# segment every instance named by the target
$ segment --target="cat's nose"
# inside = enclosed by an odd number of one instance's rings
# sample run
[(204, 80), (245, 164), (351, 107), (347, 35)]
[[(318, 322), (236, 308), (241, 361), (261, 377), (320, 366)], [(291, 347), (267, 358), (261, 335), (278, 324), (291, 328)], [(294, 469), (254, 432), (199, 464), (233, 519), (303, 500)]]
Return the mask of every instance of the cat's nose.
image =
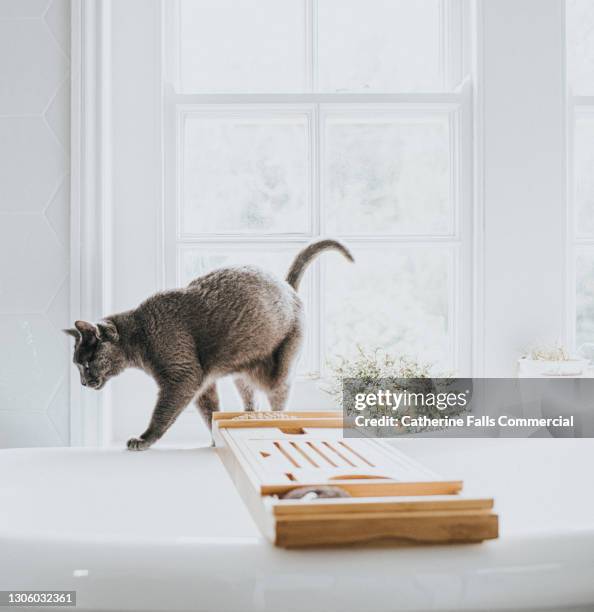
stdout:
[(87, 382), (83, 379), (81, 379), (81, 383), (83, 386), (87, 386)]

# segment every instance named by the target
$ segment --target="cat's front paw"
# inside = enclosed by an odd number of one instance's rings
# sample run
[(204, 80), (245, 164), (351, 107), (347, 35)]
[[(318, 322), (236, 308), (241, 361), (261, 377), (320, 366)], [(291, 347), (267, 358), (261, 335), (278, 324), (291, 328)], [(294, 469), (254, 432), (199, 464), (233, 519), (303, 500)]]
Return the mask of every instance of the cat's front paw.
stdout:
[(128, 440), (127, 445), (128, 450), (136, 451), (140, 451), (148, 449), (150, 447), (150, 443), (140, 438), (132, 438)]

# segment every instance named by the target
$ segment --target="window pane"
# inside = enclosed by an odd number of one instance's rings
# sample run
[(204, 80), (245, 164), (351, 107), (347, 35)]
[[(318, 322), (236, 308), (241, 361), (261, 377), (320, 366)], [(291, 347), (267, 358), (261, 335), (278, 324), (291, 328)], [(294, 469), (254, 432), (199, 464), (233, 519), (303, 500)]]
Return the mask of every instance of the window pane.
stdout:
[(584, 113), (576, 117), (574, 135), (574, 191), (576, 218), (576, 230), (579, 235), (594, 235), (594, 113)]
[(452, 251), (444, 247), (404, 247), (370, 248), (351, 246), (357, 263), (350, 265), (338, 257), (329, 256), (324, 260), (326, 291), (322, 325), (326, 332), (325, 357), (332, 362), (339, 356), (354, 356), (358, 345), (367, 350), (382, 348), (396, 356), (404, 355), (432, 363), (439, 369), (452, 367), (450, 328), (450, 289), (452, 282)]
[(567, 54), (567, 66), (569, 83), (574, 94), (585, 95), (594, 95), (594, 2), (590, 0), (566, 0)]
[(383, 92), (406, 91), (434, 91), (443, 89), (441, 46), (441, 0), (318, 0), (318, 37), (319, 89), (325, 92)]
[(183, 128), (183, 168), (181, 217), (181, 233), (185, 235), (217, 233), (249, 234), (300, 233), (309, 232), (310, 205), (308, 117), (304, 114), (284, 115), (271, 113), (267, 116), (244, 115), (240, 116), (213, 116), (194, 114), (187, 116)]
[(577, 317), (576, 326), (576, 348), (585, 343), (594, 343), (594, 249), (579, 249), (576, 258), (576, 313)]
[(295, 247), (294, 251), (286, 248), (270, 245), (270, 247), (260, 246), (244, 248), (236, 246), (217, 246), (208, 247), (180, 247), (179, 268), (179, 280), (182, 287), (187, 284), (195, 278), (205, 274), (217, 268), (233, 265), (253, 265), (261, 268), (281, 279), (285, 277), (294, 256), (302, 246)]
[(181, 88), (184, 93), (221, 92), (277, 92), (304, 91), (306, 84), (306, 69), (305, 0), (180, 0), (180, 36), (179, 47), (181, 70)]
[(383, 115), (378, 112), (374, 115), (330, 116), (325, 123), (323, 204), (326, 230), (331, 233), (356, 234), (449, 234), (453, 231), (453, 205), (450, 195), (450, 138), (448, 116), (416, 117), (397, 115)]
[[(273, 245), (256, 245), (249, 247), (232, 246), (232, 245), (204, 247), (180, 247), (178, 255), (178, 284), (182, 286), (187, 284), (193, 279), (217, 268), (233, 265), (251, 265), (259, 267), (271, 273), (279, 279), (284, 279), (288, 271), (293, 258), (304, 245), (299, 243), (288, 247)], [(306, 336), (299, 364), (298, 372), (302, 374), (311, 373), (314, 368), (312, 333), (314, 326), (312, 319), (312, 307), (310, 301), (313, 273), (313, 265), (306, 275), (299, 289), (299, 294), (305, 306), (306, 324)]]

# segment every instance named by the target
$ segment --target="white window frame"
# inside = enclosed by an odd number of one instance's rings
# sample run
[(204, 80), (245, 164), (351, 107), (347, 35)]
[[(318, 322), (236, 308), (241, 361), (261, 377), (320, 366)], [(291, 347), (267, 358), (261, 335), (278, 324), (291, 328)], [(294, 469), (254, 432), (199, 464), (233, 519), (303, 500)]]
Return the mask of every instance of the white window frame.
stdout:
[(579, 347), (577, 343), (577, 269), (576, 262), (581, 251), (589, 251), (594, 255), (594, 235), (580, 234), (577, 224), (577, 208), (575, 198), (575, 186), (574, 139), (576, 120), (579, 115), (588, 114), (594, 118), (594, 95), (573, 95), (568, 85), (567, 92), (567, 144), (567, 242), (568, 246), (567, 253), (567, 285), (566, 290), (568, 319), (566, 323), (568, 348), (574, 354)]
[[(566, 118), (567, 132), (566, 136), (567, 148), (567, 186), (566, 195), (567, 203), (566, 236), (567, 248), (566, 252), (567, 266), (567, 272), (565, 292), (566, 298), (566, 330), (567, 346), (570, 352), (576, 353), (579, 346), (577, 342), (577, 261), (580, 251), (589, 251), (594, 254), (594, 235), (580, 234), (577, 222), (577, 204), (575, 198), (575, 191), (576, 183), (574, 153), (574, 141), (576, 121), (579, 115), (585, 114), (590, 115), (594, 118), (594, 95), (582, 95), (573, 93), (570, 81), (566, 73), (565, 81), (567, 113)], [(566, 33), (566, 10), (563, 14), (563, 24), (564, 36)], [(564, 38), (566, 58), (569, 50), (566, 40)]]
[[(453, 207), (452, 233), (448, 235), (341, 235), (354, 249), (379, 244), (398, 246), (452, 246), (452, 258), (448, 320), (452, 368), (465, 376), (471, 372), (472, 294), (472, 116), (473, 112), (472, 85), (469, 76), (461, 81), (461, 75), (467, 67), (462, 60), (468, 56), (468, 35), (462, 36), (462, 30), (467, 31), (461, 0), (441, 0), (442, 18), (449, 21), (442, 31), (448, 33), (454, 28), (453, 36), (446, 35), (442, 41), (444, 66), (443, 74), (445, 83), (457, 82), (457, 87), (452, 91), (421, 93), (349, 93), (189, 94), (181, 93), (178, 56), (179, 50), (171, 42), (178, 32), (179, 2), (163, 3), (165, 73), (163, 85), (165, 184), (163, 216), (164, 228), (165, 286), (176, 286), (179, 281), (179, 262), (176, 255), (179, 248), (228, 245), (230, 249), (268, 244), (274, 249), (283, 245), (296, 252), (315, 237), (326, 234), (320, 212), (321, 172), (324, 141), (322, 126), (326, 113), (350, 112), (393, 113), (429, 111), (448, 114), (452, 148), (450, 152), (451, 170), (450, 196)], [(310, 138), (313, 172), (311, 179), (311, 232), (248, 235), (228, 233), (182, 236), (177, 222), (180, 217), (181, 127), (185, 113), (239, 113), (243, 111), (282, 112), (284, 109), (305, 112), (309, 118)], [(307, 378), (326, 377), (327, 371), (324, 355), (324, 318), (323, 289), (325, 263), (318, 260), (308, 272), (309, 298), (308, 343), (312, 351)], [(307, 26), (306, 40), (311, 41), (316, 27), (315, 1), (306, 0)], [(310, 65), (309, 80), (314, 88), (317, 78), (314, 52), (308, 59)]]
[(564, 0), (516, 0), (510, 2), (476, 1), (474, 58), (476, 79), (475, 120), (475, 198), (474, 207), (476, 222), (474, 344), (476, 348), (475, 376), (508, 377), (517, 375), (518, 358), (535, 344), (566, 343), (567, 208), (566, 163), (567, 110), (566, 105)]

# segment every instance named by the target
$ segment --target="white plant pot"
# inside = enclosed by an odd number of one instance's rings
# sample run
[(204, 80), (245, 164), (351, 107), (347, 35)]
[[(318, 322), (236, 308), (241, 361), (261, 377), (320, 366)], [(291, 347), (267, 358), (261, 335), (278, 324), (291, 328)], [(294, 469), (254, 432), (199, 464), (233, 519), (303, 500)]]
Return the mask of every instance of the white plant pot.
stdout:
[(589, 364), (589, 360), (581, 358), (575, 358), (555, 361), (551, 360), (539, 360), (523, 357), (518, 360), (519, 376), (580, 376), (585, 372)]

